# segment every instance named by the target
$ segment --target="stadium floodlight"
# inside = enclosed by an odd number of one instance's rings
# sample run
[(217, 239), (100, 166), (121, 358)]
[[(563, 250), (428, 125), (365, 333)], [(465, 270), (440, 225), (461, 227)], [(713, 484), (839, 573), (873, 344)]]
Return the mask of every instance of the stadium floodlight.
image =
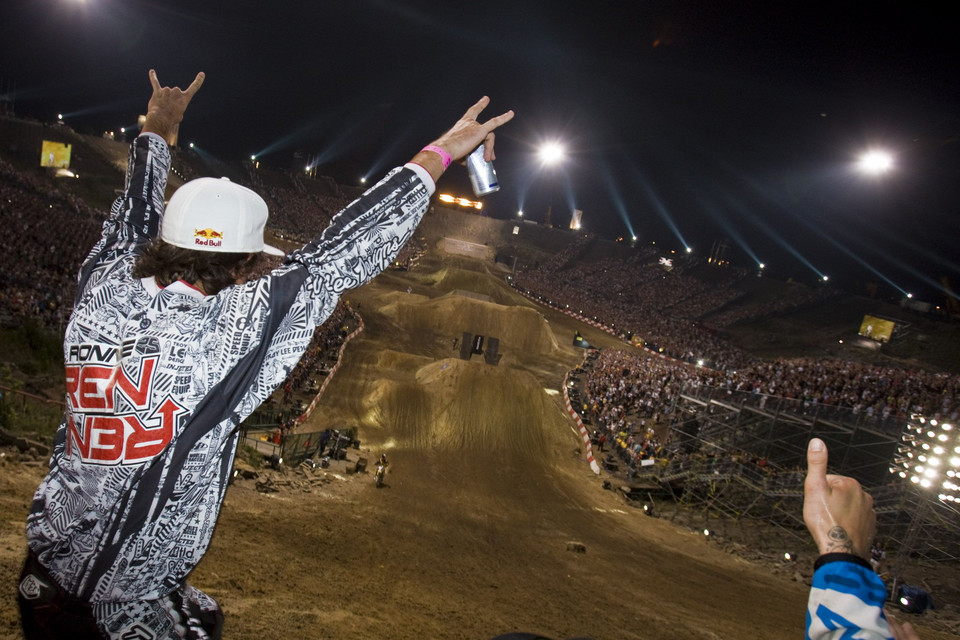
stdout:
[(869, 150), (861, 155), (857, 163), (857, 167), (860, 172), (869, 175), (881, 175), (887, 172), (893, 168), (893, 156), (888, 152), (881, 150)]
[(955, 506), (960, 502), (960, 438), (960, 430), (951, 424), (919, 416), (913, 416), (902, 436), (894, 462), (890, 467), (890, 472), (909, 482), (920, 489), (935, 492), (940, 501)]
[(548, 166), (555, 166), (564, 160), (565, 156), (565, 151), (562, 145), (556, 142), (547, 142), (539, 148), (538, 155), (542, 164)]

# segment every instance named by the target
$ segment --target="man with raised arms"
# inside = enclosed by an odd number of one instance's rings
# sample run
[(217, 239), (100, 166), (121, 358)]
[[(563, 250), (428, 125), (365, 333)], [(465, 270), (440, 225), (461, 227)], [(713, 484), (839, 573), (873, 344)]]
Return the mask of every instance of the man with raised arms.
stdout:
[(283, 255), (263, 241), (268, 206), (255, 192), (224, 179), (202, 178), (184, 184), (164, 207), (171, 144), (186, 108), (205, 80), (201, 72), (186, 90), (161, 86), (153, 69), (148, 75), (153, 89), (141, 134), (131, 146), (124, 193), (114, 204), (99, 241), (81, 267), (74, 310), (65, 332), (67, 409), (56, 436), (49, 471), (36, 494), (27, 522), (28, 554), (18, 589), (25, 638), (219, 638), (223, 616), (216, 601), (187, 583), (187, 577), (207, 550), (229, 480), (240, 424), (284, 381), (308, 346), (314, 329), (332, 313), (341, 294), (370, 280), (393, 260), (426, 212), (436, 181), (449, 165), (485, 143), (487, 160), (493, 158), (494, 129), (513, 118), (511, 111), (480, 124), (477, 119), (489, 99), (478, 101), (445, 133), (339, 213), (315, 240), (288, 255), (281, 266), (262, 278), (248, 279), (261, 253)]

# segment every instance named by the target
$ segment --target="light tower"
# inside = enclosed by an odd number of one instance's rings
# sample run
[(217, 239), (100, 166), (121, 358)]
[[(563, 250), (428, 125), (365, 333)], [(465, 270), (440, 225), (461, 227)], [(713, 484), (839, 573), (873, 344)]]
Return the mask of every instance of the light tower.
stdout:
[[(957, 559), (958, 554), (953, 548), (960, 533), (960, 431), (952, 424), (914, 414), (901, 436), (896, 456), (889, 471), (906, 484), (903, 503), (910, 511), (909, 523), (899, 543), (897, 558), (892, 568), (894, 594), (913, 555), (928, 555), (932, 549), (939, 555)], [(952, 545), (942, 543), (952, 540)]]

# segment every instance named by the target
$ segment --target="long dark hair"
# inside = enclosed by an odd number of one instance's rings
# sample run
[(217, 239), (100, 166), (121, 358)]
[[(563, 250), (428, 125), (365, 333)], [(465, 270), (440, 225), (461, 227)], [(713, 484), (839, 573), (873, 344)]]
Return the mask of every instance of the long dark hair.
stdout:
[(137, 257), (132, 273), (135, 278), (155, 277), (160, 287), (165, 287), (179, 280), (192, 284), (199, 283), (207, 295), (214, 295), (226, 287), (235, 284), (239, 278), (258, 270), (262, 253), (236, 253), (201, 251), (173, 246), (158, 238)]

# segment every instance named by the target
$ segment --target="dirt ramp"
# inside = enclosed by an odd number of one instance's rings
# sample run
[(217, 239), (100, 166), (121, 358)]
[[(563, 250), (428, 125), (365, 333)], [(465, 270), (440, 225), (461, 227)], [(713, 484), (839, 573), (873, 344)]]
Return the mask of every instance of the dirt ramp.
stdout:
[(488, 294), (503, 288), (502, 282), (490, 278), (478, 269), (483, 265), (477, 265), (477, 270), (473, 270), (462, 268), (445, 267), (429, 275), (429, 280), (434, 287), (445, 293), (458, 289), (481, 290), (477, 292)]
[(484, 295), (501, 304), (516, 304), (518, 297), (505, 283), (503, 277), (505, 273), (488, 264), (475, 261), (467, 261), (457, 267), (444, 266), (434, 271), (426, 271), (409, 274), (408, 278), (422, 285), (429, 287), (431, 292), (430, 297), (438, 297), (459, 290), (466, 290)]
[(435, 299), (413, 296), (397, 298), (379, 310), (393, 321), (409, 330), (459, 335), (463, 332), (499, 338), (500, 350), (506, 360), (519, 352), (547, 355), (557, 350), (557, 342), (541, 313), (529, 307), (507, 306), (452, 293)]
[(533, 375), (519, 370), (491, 366), (478, 362), (447, 359), (425, 365), (408, 378), (383, 380), (367, 397), (365, 404), (371, 407), (370, 419), (380, 425), (382, 439), (393, 439), (398, 447), (415, 451), (458, 452), (509, 459), (546, 460), (558, 435), (556, 424), (564, 419), (556, 404), (541, 387)]

